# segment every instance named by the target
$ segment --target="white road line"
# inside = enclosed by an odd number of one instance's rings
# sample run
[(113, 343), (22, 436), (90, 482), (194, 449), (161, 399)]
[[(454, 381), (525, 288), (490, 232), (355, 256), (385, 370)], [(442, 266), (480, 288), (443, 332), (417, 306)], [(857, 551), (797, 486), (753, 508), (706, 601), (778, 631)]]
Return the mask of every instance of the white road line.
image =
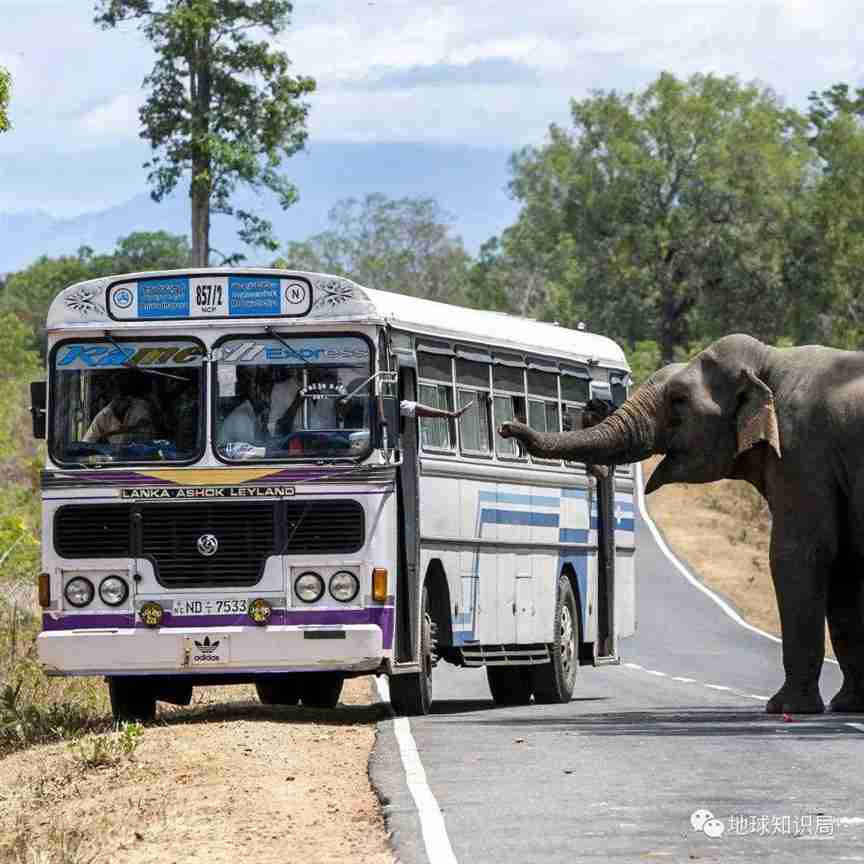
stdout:
[(689, 684), (693, 684), (720, 691), (729, 692), (736, 695), (761, 701), (767, 701), (769, 697), (764, 695), (747, 693), (730, 686), (724, 685), (719, 685), (701, 682), (696, 679), (683, 676), (674, 676), (658, 670), (650, 670), (636, 664), (630, 663), (624, 663), (620, 665), (648, 674), (659, 677), (668, 677), (673, 680)]
[[(428, 784), (425, 771), (407, 718), (400, 717), (393, 720), (393, 726), (408, 787), (418, 812), (425, 849), (430, 864), (459, 864), (452, 849), (440, 807)], [(376, 676), (375, 681), (380, 699), (384, 702), (390, 703), (389, 685), (386, 676)]]
[(857, 731), (864, 732), (864, 723), (851, 722), (847, 722), (846, 725), (851, 727), (857, 730)]
[[(734, 621), (741, 626), (776, 643), (782, 643), (780, 638), (756, 627), (745, 620), (724, 600), (692, 575), (684, 565), (670, 550), (648, 512), (645, 500), (642, 468), (641, 464), (637, 463), (635, 481), (639, 510), (655, 541), (665, 556), (688, 582), (712, 600)], [(825, 658), (826, 662), (837, 663), (837, 661), (830, 658)]]
[(703, 685), (707, 688), (723, 691), (727, 691), (734, 692), (734, 688), (727, 686), (723, 685), (709, 684), (707, 683)]
[(641, 671), (643, 671), (647, 674), (660, 677), (669, 677), (667, 673), (661, 671), (655, 670), (649, 670), (645, 669)]
[(638, 664), (630, 662), (624, 662), (622, 665), (626, 667), (635, 669), (639, 670), (643, 670), (641, 669), (645, 668)]
[(674, 680), (685, 683), (698, 683), (695, 679), (687, 677), (681, 676), (669, 676)]

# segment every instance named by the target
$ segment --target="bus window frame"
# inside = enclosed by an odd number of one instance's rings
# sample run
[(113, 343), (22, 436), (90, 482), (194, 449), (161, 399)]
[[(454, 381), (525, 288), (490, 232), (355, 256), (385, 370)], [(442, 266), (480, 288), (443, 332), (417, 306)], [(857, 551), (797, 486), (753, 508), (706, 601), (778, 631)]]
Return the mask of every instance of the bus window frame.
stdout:
[[(560, 376), (560, 367), (557, 361), (548, 360), (547, 358), (527, 357), (525, 381), (526, 387), (526, 420), (528, 427), (535, 429), (531, 424), (531, 402), (543, 404), (544, 416), (544, 428), (546, 424), (546, 410), (548, 403), (557, 406), (557, 429), (551, 430), (547, 428), (534, 430), (541, 433), (555, 434), (562, 432), (562, 418)], [(553, 375), (557, 394), (554, 398), (550, 396), (530, 392), (528, 381), (529, 377), (528, 372), (532, 370), (536, 372)], [(548, 459), (531, 455), (530, 459), (533, 464), (553, 466), (558, 466), (562, 465), (562, 460)]]
[[(525, 411), (524, 419), (527, 423), (527, 382), (526, 377), (527, 365), (524, 355), (514, 355), (503, 352), (497, 352), (493, 350), (492, 377), (492, 407), (493, 423), (495, 430), (495, 440), (493, 450), (496, 460), (512, 463), (528, 464), (528, 454), (521, 442), (514, 438), (505, 439), (500, 437), (497, 432), (498, 424), (516, 419), (516, 412), (512, 405), (512, 400), (517, 398), (522, 400)], [(521, 391), (510, 390), (503, 387), (495, 387), (494, 365), (520, 369), (522, 381)], [(507, 398), (511, 400), (511, 409), (510, 416), (498, 418), (495, 408), (495, 398)], [(502, 453), (499, 449), (499, 440), (512, 442), (517, 452), (513, 453)]]
[[(71, 336), (60, 340), (53, 345), (48, 354), (48, 386), (46, 451), (52, 463), (64, 469), (83, 470), (113, 468), (142, 467), (157, 468), (161, 466), (186, 467), (200, 463), (207, 453), (209, 412), (206, 405), (207, 391), (209, 380), (207, 368), (209, 361), (209, 353), (206, 345), (200, 337), (182, 334), (164, 334), (157, 336), (126, 335), (112, 331), (110, 340), (103, 336)], [(111, 346), (111, 340), (119, 344), (126, 342), (158, 342), (187, 340), (201, 348), (202, 360), (200, 365), (199, 438), (195, 456), (187, 460), (161, 460), (96, 462), (89, 464), (78, 461), (65, 461), (58, 459), (55, 450), (55, 434), (54, 429), (56, 354), (65, 344), (102, 343)], [(128, 368), (121, 365), (119, 369)]]
[[(491, 409), (492, 379), (492, 355), (472, 347), (457, 347), (453, 363), (455, 399), (456, 410), (461, 409), (460, 393), (466, 393), (471, 398), (477, 403), (477, 408), (485, 419), (488, 445), (488, 450), (466, 448), (463, 440), (463, 420), (472, 409), (457, 420), (459, 440), (459, 452), (464, 455), (491, 461), (495, 457), (494, 432)], [(457, 364), (460, 359), (486, 366), (487, 385), (485, 389), (477, 385), (459, 383)], [(487, 355), (482, 359), (477, 359), (482, 355)]]
[[(373, 433), (374, 413), (370, 410), (369, 446), (356, 456), (341, 456), (303, 455), (295, 457), (282, 457), (268, 456), (254, 459), (236, 460), (228, 460), (221, 455), (216, 443), (218, 382), (218, 361), (211, 358), (216, 350), (226, 341), (246, 338), (253, 339), (274, 340), (267, 332), (249, 332), (229, 333), (219, 337), (212, 345), (210, 351), (210, 373), (209, 378), (210, 396), (208, 413), (211, 433), (209, 444), (211, 453), (218, 462), (231, 467), (276, 464), (297, 464), (322, 462), (345, 464), (359, 464), (368, 458), (374, 452)], [(366, 341), (369, 352), (370, 375), (377, 371), (378, 361), (377, 349), (371, 337), (361, 331), (308, 331), (304, 330), (297, 334), (278, 333), (283, 339), (295, 334), (297, 338), (338, 338), (342, 336), (358, 337)]]
[[(454, 410), (456, 397), (455, 386), (455, 367), (454, 360), (455, 352), (451, 344), (436, 341), (417, 339), (415, 343), (415, 352), (417, 371), (416, 385), (417, 389), (416, 399), (418, 403), (425, 404), (421, 394), (422, 387), (448, 388), (450, 393), (449, 406), (446, 410)], [(421, 452), (440, 455), (459, 455), (458, 424), (451, 418), (428, 418), (418, 417), (418, 444)], [(422, 376), (420, 353), (435, 354), (447, 357), (450, 363), (449, 383), (439, 380)], [(423, 420), (433, 422), (440, 420), (446, 423), (447, 427), (449, 447), (430, 446), (423, 441)]]

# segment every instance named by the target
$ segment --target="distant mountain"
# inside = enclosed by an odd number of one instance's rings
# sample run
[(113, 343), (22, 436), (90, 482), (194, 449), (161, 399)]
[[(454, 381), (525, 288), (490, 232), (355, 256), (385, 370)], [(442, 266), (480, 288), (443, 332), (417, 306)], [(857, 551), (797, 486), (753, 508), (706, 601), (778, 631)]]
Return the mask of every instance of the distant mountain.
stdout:
[[(281, 241), (300, 240), (327, 227), (327, 212), (338, 200), (378, 192), (391, 197), (433, 197), (453, 217), (453, 232), (459, 235), (473, 254), (483, 242), (516, 220), (517, 206), (506, 194), (509, 152), (419, 144), (318, 143), (284, 163), (286, 172), (299, 189), (301, 201), (283, 213), (272, 196), (239, 195), (237, 203), (272, 220)], [(179, 192), (159, 206), (150, 200), (142, 179), (142, 192), (109, 208), (84, 214), (72, 219), (58, 219), (40, 210), (0, 213), (0, 273), (20, 269), (42, 255), (71, 254), (84, 244), (100, 252), (112, 249), (118, 238), (138, 230), (162, 230), (189, 235), (187, 197)], [(67, 196), (74, 193), (74, 182), (99, 183), (101, 168), (117, 173), (116, 159), (123, 157), (113, 151), (110, 155), (57, 164), (57, 184), (66, 184)], [(274, 256), (243, 248), (236, 236), (236, 222), (224, 217), (216, 217), (212, 229), (212, 246), (224, 253), (246, 252), (249, 263), (266, 263)], [(19, 187), (27, 183), (26, 166), (14, 176)], [(51, 176), (52, 166), (41, 164), (39, 181)], [(80, 179), (68, 177), (69, 171), (80, 172)], [(15, 166), (6, 163), (7, 172), (12, 175)]]

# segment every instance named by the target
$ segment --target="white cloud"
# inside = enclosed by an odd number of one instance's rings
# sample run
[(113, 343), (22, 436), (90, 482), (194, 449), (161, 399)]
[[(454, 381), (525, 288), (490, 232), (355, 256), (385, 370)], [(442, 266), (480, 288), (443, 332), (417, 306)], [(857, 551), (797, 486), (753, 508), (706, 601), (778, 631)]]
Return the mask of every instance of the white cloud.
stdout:
[(115, 140), (122, 139), (137, 138), (139, 125), (138, 111), (142, 96), (139, 88), (123, 92), (86, 112), (81, 118), (80, 125), (83, 131), (89, 135), (96, 137), (109, 136)]

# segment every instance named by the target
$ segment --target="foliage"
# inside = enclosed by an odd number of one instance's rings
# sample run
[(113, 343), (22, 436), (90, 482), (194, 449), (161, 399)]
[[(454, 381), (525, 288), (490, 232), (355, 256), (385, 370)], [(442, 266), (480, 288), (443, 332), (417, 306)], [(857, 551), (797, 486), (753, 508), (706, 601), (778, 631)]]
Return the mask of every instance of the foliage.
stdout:
[(288, 243), (283, 258), (278, 259), (274, 266), (314, 270), (348, 276), (369, 287), (448, 302), (462, 303), (466, 297), (469, 259), (460, 240), (452, 235), (449, 217), (433, 199), (413, 198), (391, 199), (375, 193), (360, 200), (351, 198), (340, 201), (329, 212), (330, 229), (301, 242)]
[(11, 93), (11, 78), (7, 70), (0, 66), (0, 133), (7, 131), (10, 127), (10, 122), (8, 116), (8, 109)]
[(314, 79), (289, 75), (290, 60), (267, 39), (252, 39), (251, 32), (274, 37), (286, 28), (292, 3), (280, 0), (96, 0), (96, 22), (107, 29), (135, 19), (157, 54), (155, 65), (143, 82), (148, 95), (139, 112), (143, 136), (155, 153), (147, 164), (153, 200), (160, 201), (171, 192), (186, 173), (190, 176), (193, 264), (205, 267), (209, 262), (210, 212), (236, 215), (241, 224), (239, 235), (244, 242), (276, 251), (270, 223), (251, 212), (232, 208), (231, 197), (238, 182), (274, 191), (284, 209), (296, 201), (297, 190), (278, 170), (283, 157), (293, 155), (305, 145), (308, 107), (300, 98), (315, 90)]
[(781, 333), (784, 322), (785, 229), (797, 214), (812, 159), (802, 117), (782, 107), (773, 92), (712, 75), (695, 75), (684, 82), (665, 72), (641, 93), (599, 92), (587, 99), (571, 103), (573, 130), (552, 126), (545, 147), (522, 150), (513, 156), (511, 191), (523, 204), (518, 223), (504, 234), (503, 245), (510, 257), (540, 270), (548, 280), (548, 292), (564, 323), (572, 323), (574, 314), (585, 316), (593, 329), (619, 336), (630, 344), (654, 336), (660, 344), (663, 362), (671, 362), (677, 349), (703, 334), (755, 326), (770, 339)]
[(51, 258), (44, 255), (24, 270), (9, 274), (0, 297), (0, 312), (11, 311), (35, 333), (35, 343), (43, 352), (45, 341), (45, 321), (50, 303), (59, 291), (77, 282), (98, 277), (134, 271), (179, 268), (190, 264), (190, 251), (187, 238), (162, 231), (150, 232), (136, 232), (118, 240), (114, 253), (97, 255), (90, 247), (82, 246), (75, 254)]
[(78, 738), (68, 743), (69, 749), (75, 763), (79, 768), (90, 769), (115, 766), (132, 758), (139, 744), (145, 728), (138, 722), (121, 723), (110, 732)]

